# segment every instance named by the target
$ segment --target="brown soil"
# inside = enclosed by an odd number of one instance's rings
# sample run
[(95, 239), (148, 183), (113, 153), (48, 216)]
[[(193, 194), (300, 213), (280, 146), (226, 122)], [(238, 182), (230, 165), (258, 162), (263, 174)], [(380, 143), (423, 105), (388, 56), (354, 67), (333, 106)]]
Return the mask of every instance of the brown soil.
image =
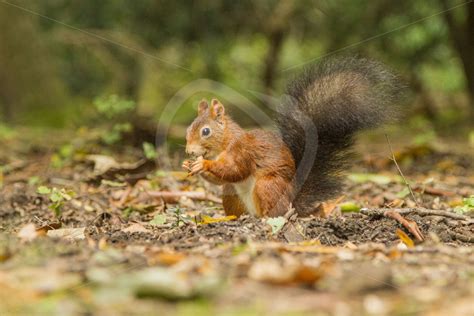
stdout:
[[(425, 209), (445, 211), (454, 214), (454, 207), (462, 204), (462, 199), (474, 194), (473, 162), (464, 155), (432, 151), (412, 157), (409, 165), (400, 158), (406, 177), (410, 179), (417, 201), (408, 194), (401, 194), (406, 186), (398, 177), (397, 171), (387, 159), (364, 159), (353, 172), (364, 174), (373, 173), (388, 177), (388, 181), (349, 181), (344, 201), (353, 202), (365, 208), (358, 212), (343, 213), (336, 206), (328, 218), (291, 218), (276, 235), (266, 220), (248, 216), (216, 223), (202, 223), (204, 214), (215, 219), (224, 216), (219, 204), (184, 199), (172, 202), (156, 198), (141, 198), (139, 185), (153, 186), (158, 190), (216, 190), (192, 178), (185, 179), (174, 173), (145, 178), (143, 169), (131, 168), (119, 173), (109, 172), (106, 178), (121, 182), (127, 174), (144, 175), (137, 184), (136, 176), (129, 187), (106, 185), (90, 179), (94, 174), (90, 163), (72, 161), (60, 169), (50, 169), (47, 151), (22, 153), (19, 160), (28, 162), (4, 174), (0, 206), (0, 300), (7, 303), (0, 308), (0, 314), (46, 313), (51, 314), (111, 314), (146, 313), (158, 309), (165, 314), (267, 314), (292, 313), (332, 315), (388, 314), (473, 315), (474, 309), (471, 301), (474, 294), (474, 219), (470, 211), (461, 218), (418, 212)], [(77, 196), (65, 202), (59, 220), (51, 210), (48, 196), (36, 193), (38, 184), (31, 184), (31, 176), (38, 176), (43, 186), (73, 189)], [(425, 238), (424, 242), (418, 242), (408, 229), (397, 221), (384, 215), (385, 210), (413, 209), (402, 217), (416, 223)], [(48, 225), (58, 229), (84, 228), (84, 238), (74, 239), (76, 232), (59, 238), (45, 236)], [(27, 241), (19, 232), (30, 222), (43, 233)], [(402, 240), (397, 230), (403, 231), (416, 246), (412, 247)], [(157, 225), (149, 222), (157, 215), (162, 216), (164, 223)], [(7, 166), (16, 162), (2, 158)], [(166, 275), (177, 282), (166, 282)], [(156, 281), (145, 286), (148, 278)]]

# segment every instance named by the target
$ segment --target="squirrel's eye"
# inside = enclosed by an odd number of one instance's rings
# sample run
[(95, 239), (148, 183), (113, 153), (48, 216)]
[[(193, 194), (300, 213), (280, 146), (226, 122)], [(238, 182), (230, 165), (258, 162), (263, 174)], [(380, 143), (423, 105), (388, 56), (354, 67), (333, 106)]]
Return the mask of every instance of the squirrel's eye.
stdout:
[(202, 129), (201, 132), (202, 136), (207, 137), (205, 136), (209, 136), (211, 132), (210, 128), (206, 127)]

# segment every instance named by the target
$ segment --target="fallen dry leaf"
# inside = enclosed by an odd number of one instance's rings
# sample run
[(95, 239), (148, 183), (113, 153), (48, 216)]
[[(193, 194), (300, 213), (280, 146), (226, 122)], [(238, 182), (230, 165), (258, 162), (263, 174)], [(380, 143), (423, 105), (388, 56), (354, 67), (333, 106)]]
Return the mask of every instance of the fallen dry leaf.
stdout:
[(135, 183), (139, 180), (145, 176), (140, 174), (148, 170), (149, 172), (150, 167), (154, 165), (154, 162), (144, 159), (131, 163), (119, 163), (113, 158), (109, 156), (101, 155), (87, 155), (85, 159), (94, 162), (94, 173), (91, 180), (101, 179), (101, 180), (109, 178), (110, 179), (114, 179), (118, 177), (116, 176), (127, 174), (138, 174), (138, 177), (131, 175), (127, 179), (123, 178), (119, 179), (121, 182), (125, 181), (129, 181)]
[(404, 200), (400, 199), (395, 199), (391, 201), (387, 204), (387, 207), (392, 208), (400, 208), (405, 202)]
[(206, 215), (201, 215), (201, 217), (202, 221), (198, 223), (201, 224), (208, 224), (221, 222), (225, 222), (237, 219), (238, 218), (234, 215), (227, 216), (218, 218), (214, 218)]
[(43, 230), (45, 232), (47, 231), (61, 228), (62, 224), (61, 222), (53, 222), (55, 223), (51, 223), (44, 225), (36, 230), (39, 230), (37, 231)]
[(119, 168), (120, 164), (112, 157), (103, 155), (87, 155), (86, 159), (93, 162), (94, 164), (94, 173), (97, 174), (102, 174), (108, 171), (109, 169), (114, 168)]
[(32, 223), (31, 223), (26, 225), (21, 228), (17, 235), (22, 241), (31, 241), (38, 237), (39, 236), (44, 236), (46, 231), (42, 230), (37, 230), (34, 224)]
[(402, 257), (402, 253), (399, 249), (395, 247), (395, 248), (390, 249), (388, 256), (388, 258), (392, 259), (393, 260), (398, 259)]
[(85, 239), (85, 227), (80, 227), (82, 228), (68, 228), (49, 230), (47, 232), (47, 236), (53, 238), (57, 238), (69, 240), (80, 240)]
[(284, 226), (287, 222), (287, 219), (284, 217), (281, 216), (277, 217), (268, 218), (266, 221), (266, 222), (272, 229), (272, 234), (277, 234)]
[(289, 223), (287, 224), (285, 229), (284, 234), (285, 239), (289, 242), (300, 242), (304, 240), (305, 239), (304, 228), (296, 222), (294, 223)]
[(262, 282), (283, 285), (294, 285), (298, 284), (307, 285), (312, 285), (324, 275), (324, 272), (321, 266), (309, 266), (303, 263), (296, 261), (296, 259), (281, 261), (277, 259), (268, 257), (269, 258), (261, 258), (254, 262), (248, 271), (248, 275), (251, 279)]
[(174, 265), (179, 262), (186, 258), (186, 255), (182, 254), (183, 253), (171, 252), (160, 252), (156, 253), (153, 253), (149, 255), (148, 256), (147, 261), (150, 266), (155, 265), (162, 265), (169, 266)]
[(331, 214), (335, 209), (340, 202), (346, 197), (343, 195), (336, 199), (320, 203), (317, 209), (318, 215), (325, 218), (331, 215)]
[(357, 250), (358, 248), (358, 246), (353, 243), (354, 242), (349, 241), (345, 243), (344, 247), (345, 247), (352, 250)]
[(409, 248), (413, 248), (414, 246), (414, 241), (404, 232), (400, 229), (397, 229), (396, 232), (397, 235), (404, 244)]
[(13, 271), (6, 273), (0, 270), (0, 288), (3, 288), (7, 285), (15, 290), (15, 294), (20, 290), (26, 291), (30, 290), (38, 294), (48, 294), (57, 291), (69, 289), (79, 284), (82, 279), (80, 274), (61, 271), (57, 266), (52, 265), (45, 267), (21, 267)]
[(134, 223), (121, 231), (128, 233), (134, 233), (139, 232), (148, 233), (151, 231), (147, 229), (142, 225), (138, 223)]

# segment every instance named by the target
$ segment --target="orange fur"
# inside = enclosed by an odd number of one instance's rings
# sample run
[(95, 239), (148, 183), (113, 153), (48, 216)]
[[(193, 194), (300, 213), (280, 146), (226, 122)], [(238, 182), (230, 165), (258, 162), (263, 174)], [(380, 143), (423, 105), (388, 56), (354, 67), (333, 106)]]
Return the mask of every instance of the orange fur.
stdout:
[(226, 215), (234, 215), (239, 216), (245, 213), (246, 211), (245, 205), (242, 202), (239, 198), (232, 185), (227, 184), (223, 186), (223, 204)]
[[(282, 141), (279, 136), (271, 132), (260, 130), (244, 131), (224, 113), (224, 108), (219, 101), (213, 99), (211, 107), (204, 101), (200, 101), (199, 110), (199, 115), (188, 129), (187, 138), (187, 151), (205, 158), (194, 169), (196, 173), (200, 173), (205, 179), (213, 183), (224, 184), (223, 197), (223, 203), (226, 214), (240, 215), (245, 212), (255, 212), (255, 216), (279, 216), (285, 214), (293, 198), (293, 179), (295, 172), (295, 165), (291, 152)], [(211, 129), (211, 136), (204, 136), (200, 134), (205, 127)], [(253, 192), (238, 192), (239, 186), (246, 187)]]
[(291, 183), (284, 181), (281, 177), (268, 176), (264, 176), (257, 179), (254, 193), (254, 198), (258, 208), (258, 213), (261, 216), (265, 216), (274, 217), (284, 215), (288, 210), (289, 205), (291, 202), (293, 188)]

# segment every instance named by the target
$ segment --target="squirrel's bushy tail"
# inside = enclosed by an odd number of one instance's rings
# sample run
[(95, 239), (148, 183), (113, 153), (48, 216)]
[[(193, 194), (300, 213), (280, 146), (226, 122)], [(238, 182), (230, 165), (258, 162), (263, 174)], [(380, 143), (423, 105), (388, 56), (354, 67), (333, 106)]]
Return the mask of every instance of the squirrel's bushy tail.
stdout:
[(290, 99), (282, 105), (277, 118), (277, 123), (283, 139), (293, 154), (298, 171), (297, 176), (297, 193), (294, 204), (300, 214), (308, 214), (314, 211), (316, 203), (336, 196), (341, 190), (343, 186), (342, 172), (348, 167), (351, 159), (351, 148), (354, 142), (354, 135), (359, 131), (375, 127), (393, 118), (396, 112), (395, 104), (401, 97), (403, 88), (397, 77), (380, 63), (360, 58), (346, 58), (344, 59), (330, 59), (305, 69), (302, 74), (289, 84), (287, 91)]

